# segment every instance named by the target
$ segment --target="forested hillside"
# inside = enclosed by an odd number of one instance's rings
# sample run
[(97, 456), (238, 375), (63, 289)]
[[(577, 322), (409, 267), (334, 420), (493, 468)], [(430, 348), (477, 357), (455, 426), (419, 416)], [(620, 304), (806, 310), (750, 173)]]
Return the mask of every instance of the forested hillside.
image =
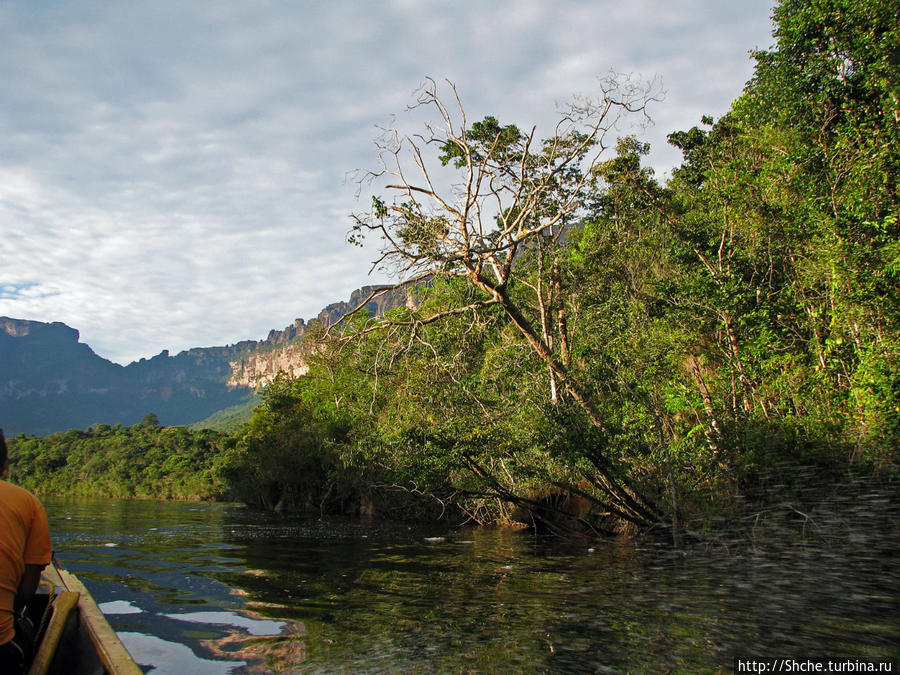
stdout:
[(354, 215), (354, 237), (373, 236), (384, 243), (380, 264), (393, 267), (419, 301), (375, 321), (361, 312), (327, 332), (309, 330), (309, 374), (274, 382), (251, 422), (234, 435), (216, 473), (248, 501), (271, 507), (390, 512), (415, 502), (433, 513), (454, 513), (479, 523), (526, 521), (558, 530), (637, 531), (666, 526), (701, 528), (767, 503), (798, 506), (839, 489), (853, 474), (896, 486), (900, 461), (900, 154), (900, 17), (895, 3), (885, 0), (784, 0), (775, 8), (775, 48), (755, 53), (756, 73), (725, 116), (669, 136), (685, 158), (670, 180), (661, 183), (643, 163), (648, 148), (638, 137), (616, 138), (619, 120), (642, 112), (651, 93), (623, 81), (607, 80), (599, 98), (574, 100), (551, 136), (536, 138), (527, 120), (467, 122), (454, 88), (429, 82), (416, 101), (433, 119), (422, 137), (383, 137), (371, 211)]
[[(796, 499), (804, 487), (840, 484), (852, 471), (896, 479), (900, 435), (898, 179), (900, 22), (895, 3), (785, 0), (775, 9), (775, 49), (755, 53), (756, 73), (727, 115), (669, 137), (684, 152), (684, 163), (664, 185), (641, 162), (648, 149), (638, 138), (614, 138), (617, 120), (642, 110), (648, 93), (611, 80), (600, 99), (574, 101), (548, 139), (490, 117), (467, 125), (454, 90), (429, 82), (416, 101), (434, 120), (421, 138), (391, 138), (379, 148), (382, 170), (371, 175), (377, 191), (370, 212), (355, 215), (355, 236), (375, 235), (385, 242), (382, 261), (411, 284), (432, 280), (415, 309), (398, 310), (378, 324), (360, 318), (351, 329), (325, 337), (308, 376), (283, 385), (239, 442), (245, 466), (255, 466), (292, 422), (307, 417), (328, 429), (312, 443), (297, 442), (293, 454), (337, 456), (343, 465), (378, 470), (368, 485), (397, 485), (461, 507), (480, 523), (524, 516), (555, 524), (557, 506), (599, 531), (703, 519), (709, 510), (739, 508), (757, 499)], [(264, 478), (290, 491), (295, 482), (277, 466)]]
[(140, 424), (129, 427), (96, 425), (84, 431), (74, 430), (41, 438), (20, 436), (8, 441), (10, 450), (10, 478), (17, 484), (39, 494), (172, 499), (210, 499), (226, 496), (226, 487), (214, 477), (213, 464), (226, 445), (226, 435), (213, 431), (192, 431), (183, 427), (161, 427), (155, 415), (149, 413)]

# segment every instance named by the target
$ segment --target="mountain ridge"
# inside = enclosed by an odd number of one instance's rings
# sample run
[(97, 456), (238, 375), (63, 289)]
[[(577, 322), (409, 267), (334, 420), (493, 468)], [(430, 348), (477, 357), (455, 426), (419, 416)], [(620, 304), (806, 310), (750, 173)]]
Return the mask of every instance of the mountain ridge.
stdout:
[[(99, 424), (135, 424), (152, 411), (164, 425), (177, 426), (197, 423), (224, 409), (247, 404), (257, 391), (281, 372), (299, 376), (307, 370), (300, 339), (315, 322), (334, 323), (369, 298), (373, 291), (391, 288), (383, 286), (365, 286), (353, 292), (349, 300), (329, 304), (312, 320), (299, 319), (281, 330), (272, 329), (264, 340), (242, 340), (231, 345), (191, 348), (172, 355), (166, 350), (123, 366), (97, 355), (88, 344), (80, 342), (80, 331), (61, 322), (44, 322), (0, 316), (0, 425), (10, 437), (20, 434), (41, 435)], [(390, 290), (364, 307), (371, 315), (380, 316), (389, 309), (410, 301), (403, 290)]]

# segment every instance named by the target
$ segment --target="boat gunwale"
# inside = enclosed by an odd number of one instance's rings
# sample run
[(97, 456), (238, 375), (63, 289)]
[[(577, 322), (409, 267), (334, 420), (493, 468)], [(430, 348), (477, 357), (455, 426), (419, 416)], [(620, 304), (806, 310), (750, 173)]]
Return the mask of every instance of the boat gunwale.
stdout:
[[(95, 652), (106, 672), (111, 675), (142, 675), (143, 671), (137, 664), (107, 620), (91, 594), (78, 577), (64, 569), (55, 560), (43, 570), (43, 578), (58, 590), (78, 593), (77, 618), (80, 631), (87, 634)], [(56, 654), (52, 654), (50, 660), (52, 661)]]

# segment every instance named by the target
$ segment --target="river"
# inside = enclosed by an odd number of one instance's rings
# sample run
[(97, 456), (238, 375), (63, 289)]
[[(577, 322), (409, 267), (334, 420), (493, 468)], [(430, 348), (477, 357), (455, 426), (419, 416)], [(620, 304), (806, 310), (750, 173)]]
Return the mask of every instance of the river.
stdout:
[(731, 672), (734, 657), (897, 659), (900, 654), (900, 548), (896, 527), (867, 528), (841, 538), (808, 536), (770, 547), (720, 542), (683, 549), (642, 541), (565, 542), (520, 531), (470, 529), (347, 520), (314, 521), (257, 513), (236, 505), (45, 498), (57, 559), (85, 583), (139, 664), (155, 673), (506, 673)]

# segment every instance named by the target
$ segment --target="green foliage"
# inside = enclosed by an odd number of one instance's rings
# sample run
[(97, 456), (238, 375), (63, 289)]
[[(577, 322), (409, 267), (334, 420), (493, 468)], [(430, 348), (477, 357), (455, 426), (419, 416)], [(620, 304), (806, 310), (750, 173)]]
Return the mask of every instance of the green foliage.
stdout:
[[(894, 3), (833, 0), (815, 4), (786, 0), (775, 9), (777, 49), (757, 53), (757, 74), (729, 113), (709, 129), (675, 133), (670, 139), (685, 152), (685, 163), (670, 184), (681, 206), (674, 232), (684, 246), (684, 278), (671, 291), (687, 322), (701, 327), (696, 339), (708, 367), (713, 413), (733, 431), (758, 421), (792, 425), (800, 435), (844, 446), (857, 460), (896, 461), (898, 414), (900, 295), (892, 270), (896, 257), (900, 141), (897, 66), (900, 37)], [(729, 440), (734, 454), (742, 452), (744, 435), (739, 431)]]
[(305, 403), (300, 388), (303, 383), (280, 376), (265, 389), (263, 401), (248, 424), (236, 434), (229, 452), (218, 460), (217, 471), (231, 486), (237, 497), (268, 509), (298, 508), (314, 509), (332, 488), (331, 478), (338, 461), (333, 447), (342, 434), (340, 426), (319, 422)]
[(209, 429), (226, 433), (233, 433), (252, 418), (254, 408), (260, 404), (261, 398), (254, 394), (244, 403), (222, 409), (205, 419), (191, 425), (191, 429), (196, 430)]
[[(522, 143), (526, 140), (515, 125), (501, 126), (497, 119), (492, 116), (487, 116), (483, 121), (475, 122), (463, 139), (473, 151), (470, 156), (470, 161), (476, 162), (495, 161), (499, 163), (509, 163), (516, 158), (522, 159)], [(446, 165), (452, 160), (456, 168), (463, 168), (466, 164), (465, 153), (465, 146), (452, 141), (448, 141), (441, 146), (443, 154), (438, 157), (442, 165)]]
[(194, 431), (181, 427), (160, 427), (155, 415), (148, 414), (142, 423), (131, 427), (96, 425), (86, 430), (72, 430), (39, 438), (21, 435), (9, 440), (12, 481), (38, 494), (153, 498), (158, 499), (210, 499), (223, 496), (225, 487), (212, 475), (212, 463), (224, 445), (225, 435), (211, 431)]

